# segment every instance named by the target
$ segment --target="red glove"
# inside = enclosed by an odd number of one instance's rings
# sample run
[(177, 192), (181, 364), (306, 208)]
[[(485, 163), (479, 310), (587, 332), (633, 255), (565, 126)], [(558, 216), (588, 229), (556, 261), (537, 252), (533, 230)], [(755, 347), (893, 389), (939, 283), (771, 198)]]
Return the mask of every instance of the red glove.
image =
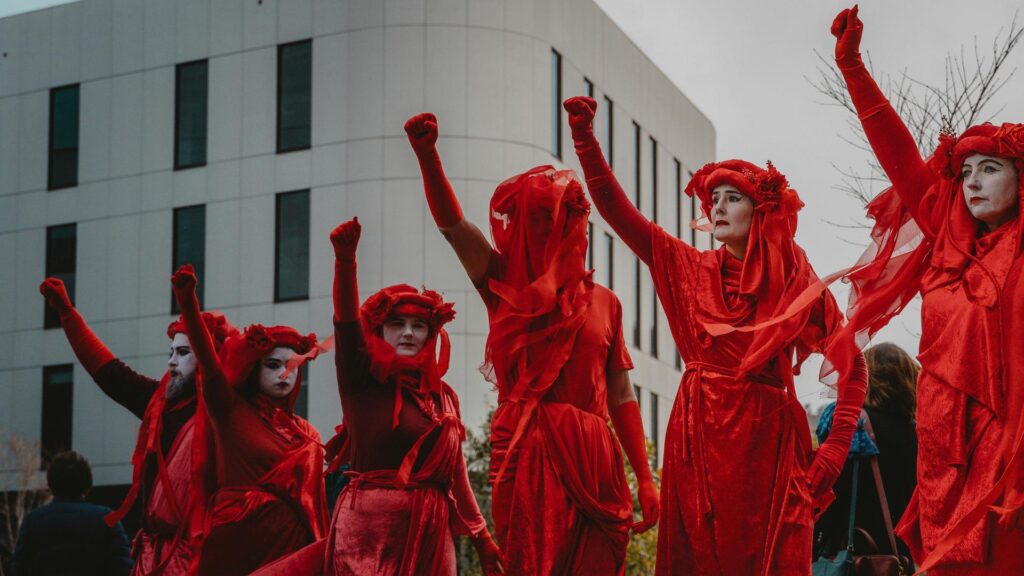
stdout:
[(853, 8), (842, 10), (835, 18), (831, 27), (831, 32), (837, 39), (835, 50), (835, 59), (840, 69), (863, 65), (859, 48), (863, 32), (863, 24), (858, 16), (859, 8), (856, 4)]
[(421, 113), (409, 119), (405, 124), (405, 130), (411, 145), (418, 158), (425, 189), (428, 205), (437, 226), (442, 229), (449, 228), (459, 223), (463, 218), (461, 207), (445, 174), (435, 145), (438, 138), (438, 126), (436, 117), (431, 113)]
[(40, 293), (46, 298), (47, 304), (59, 314), (61, 324), (70, 345), (77, 358), (90, 375), (94, 375), (106, 364), (115, 358), (113, 354), (88, 326), (84, 320), (71, 303), (64, 284), (60, 279), (51, 277), (43, 281), (39, 287)]
[(482, 531), (471, 537), (471, 541), (477, 552), (485, 576), (494, 576), (504, 574), (501, 549), (494, 543), (489, 532), (485, 527)]
[(183, 294), (194, 290), (197, 284), (197, 278), (195, 274), (194, 267), (190, 264), (186, 264), (178, 268), (171, 278), (171, 282), (175, 293)]
[(617, 435), (637, 477), (638, 487), (638, 496), (644, 521), (633, 524), (632, 530), (637, 533), (644, 532), (657, 524), (660, 506), (660, 497), (658, 489), (654, 483), (647, 456), (646, 443), (638, 402), (632, 400), (612, 407), (609, 412)]
[(840, 387), (833, 418), (831, 430), (827, 439), (818, 449), (807, 473), (808, 485), (812, 499), (817, 499), (830, 490), (838, 477), (846, 461), (866, 393), (868, 377), (866, 363), (862, 354), (858, 354), (854, 359), (850, 377)]
[(356, 217), (350, 221), (345, 222), (336, 227), (330, 234), (330, 238), (335, 254), (335, 274), (333, 292), (334, 314), (336, 322), (349, 322), (357, 319), (359, 312), (359, 295), (356, 271), (356, 250), (361, 234), (361, 226)]
[(598, 106), (593, 98), (577, 96), (568, 99), (562, 104), (568, 114), (575, 149), (585, 176), (588, 189), (596, 207), (602, 216), (629, 247), (643, 262), (650, 264), (652, 257), (651, 248), (652, 242), (651, 223), (627, 197), (607, 163), (592, 130), (592, 122)]

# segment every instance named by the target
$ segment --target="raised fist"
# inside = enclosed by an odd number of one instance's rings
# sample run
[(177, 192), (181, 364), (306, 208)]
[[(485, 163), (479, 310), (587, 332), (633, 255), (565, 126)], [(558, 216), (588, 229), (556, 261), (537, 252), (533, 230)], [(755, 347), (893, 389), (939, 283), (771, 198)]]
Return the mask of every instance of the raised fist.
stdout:
[(842, 10), (835, 18), (831, 27), (831, 32), (837, 39), (835, 51), (835, 57), (837, 62), (849, 64), (853, 64), (860, 58), (859, 47), (863, 31), (863, 24), (858, 15), (859, 8), (856, 4), (853, 8)]
[(195, 274), (193, 266), (190, 264), (185, 264), (178, 269), (171, 277), (171, 283), (176, 290), (194, 290), (197, 283), (197, 278)]
[(589, 97), (581, 96), (575, 96), (564, 101), (563, 106), (569, 116), (568, 118), (571, 129), (574, 135), (583, 131), (590, 131), (592, 128), (592, 122), (596, 112), (597, 104), (595, 100)]
[(46, 299), (48, 305), (58, 313), (72, 308), (73, 307), (63, 281), (54, 277), (49, 277), (42, 282), (39, 287), (39, 291)]
[(337, 226), (330, 234), (330, 239), (337, 259), (350, 259), (354, 258), (361, 233), (361, 226), (356, 216), (351, 220), (343, 223)]
[(433, 113), (425, 112), (416, 115), (407, 120), (404, 127), (411, 145), (416, 151), (432, 149), (435, 145), (438, 138), (438, 125), (436, 117)]

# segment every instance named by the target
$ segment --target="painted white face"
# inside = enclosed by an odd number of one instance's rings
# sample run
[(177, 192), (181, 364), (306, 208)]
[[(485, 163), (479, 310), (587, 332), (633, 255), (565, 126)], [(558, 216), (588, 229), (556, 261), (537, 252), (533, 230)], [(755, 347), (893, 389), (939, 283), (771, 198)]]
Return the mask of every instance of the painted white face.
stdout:
[(291, 348), (283, 347), (274, 347), (270, 353), (261, 360), (259, 370), (259, 392), (271, 398), (279, 399), (287, 397), (293, 390), (296, 382), (298, 373), (297, 369), (290, 371), (287, 376), (282, 376), (287, 368), (287, 363), (295, 353)]
[(389, 317), (382, 326), (382, 337), (386, 342), (394, 347), (397, 356), (413, 356), (420, 352), (426, 342), (429, 332), (429, 327), (426, 321), (419, 317), (403, 315)]
[(193, 384), (197, 368), (197, 361), (186, 335), (180, 332), (175, 334), (171, 342), (170, 355), (168, 361), (169, 380), (166, 394), (167, 398), (174, 398)]
[(961, 169), (964, 198), (970, 212), (976, 219), (983, 222), (990, 231), (1015, 218), (1019, 211), (1019, 175), (1013, 163), (1008, 159), (979, 154), (975, 154), (966, 158)]
[(752, 219), (754, 208), (752, 200), (733, 186), (724, 184), (714, 188), (712, 192), (712, 211), (711, 218), (713, 225), (713, 235), (716, 240), (726, 245), (730, 252), (740, 258), (744, 256)]

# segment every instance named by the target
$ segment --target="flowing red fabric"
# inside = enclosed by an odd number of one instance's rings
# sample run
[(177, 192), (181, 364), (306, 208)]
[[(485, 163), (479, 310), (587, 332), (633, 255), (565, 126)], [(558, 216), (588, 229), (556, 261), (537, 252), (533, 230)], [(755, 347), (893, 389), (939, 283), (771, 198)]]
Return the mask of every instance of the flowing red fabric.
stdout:
[[(209, 422), (210, 432), (207, 437), (196, 436), (196, 461), (201, 463), (193, 490), (202, 512), (193, 514), (194, 572), (200, 574), (218, 575), (247, 574), (270, 561), (295, 551), (326, 535), (326, 505), (323, 483), (323, 448), (315, 428), (292, 412), (302, 383), (300, 372), (290, 396), (280, 400), (270, 399), (257, 392), (258, 364), (274, 347), (288, 347), (305, 360), (315, 358), (318, 348), (315, 335), (303, 335), (288, 326), (264, 327), (258, 324), (248, 327), (243, 334), (227, 339), (218, 356), (211, 357), (201, 346), (194, 346), (204, 376), (197, 416)], [(192, 343), (209, 337), (191, 321), (191, 312), (199, 308), (194, 294), (178, 295)]]
[[(704, 326), (718, 311), (733, 324), (751, 320), (757, 315), (743, 291), (744, 264), (724, 250), (700, 252), (654, 225), (652, 276), (686, 369), (668, 425), (662, 485), (662, 505), (657, 574), (808, 574), (814, 515), (805, 477), (812, 455), (807, 418), (792, 389), (793, 355), (800, 359), (824, 349), (828, 335), (839, 327), (841, 319), (837, 306), (827, 291), (802, 313), (804, 323), (759, 370), (745, 372), (738, 368), (758, 335), (737, 329), (713, 337)], [(807, 286), (817, 280), (807, 266), (802, 284)]]
[[(136, 548), (136, 562), (132, 575), (186, 574), (191, 554), (188, 533), (191, 513), (190, 485), (193, 479), (193, 440), (196, 422), (194, 417), (179, 433), (166, 455), (161, 444), (164, 411), (182, 409), (185, 405), (197, 401), (193, 395), (179, 399), (169, 406), (166, 397), (169, 374), (165, 373), (148, 404), (138, 433), (136, 446), (131, 459), (133, 469), (132, 482), (128, 493), (118, 508), (104, 519), (110, 525), (116, 524), (128, 513), (140, 493), (146, 490), (151, 491), (146, 499), (145, 524), (153, 529), (140, 533)], [(204, 312), (201, 318), (214, 340), (214, 344), (218, 349), (227, 338), (239, 332), (221, 312)], [(185, 332), (183, 319), (179, 318), (168, 326), (167, 334), (172, 340), (175, 334)], [(155, 466), (154, 485), (146, 486), (147, 468)], [(195, 374), (198, 389), (201, 374)]]
[[(855, 10), (841, 12), (832, 27), (838, 38), (836, 58), (872, 148), (894, 186), (872, 204), (876, 220), (873, 243), (849, 278), (854, 286), (850, 322), (840, 341), (846, 347), (879, 329), (918, 291), (923, 295), (917, 413), (919, 445), (917, 490), (896, 531), (909, 545), (920, 569), (932, 574), (1006, 574), (1020, 566), (1024, 548), (1024, 532), (997, 524), (989, 511), (996, 510), (1010, 523), (1020, 513), (1022, 501), (1018, 459), (1024, 431), (1015, 402), (1017, 382), (1007, 376), (1021, 371), (1020, 339), (1007, 333), (1007, 313), (1015, 310), (1012, 270), (1020, 270), (1023, 229), (1018, 209), (1024, 194), (1024, 124), (974, 125), (959, 137), (942, 133), (936, 150), (927, 161), (921, 158), (910, 132), (877, 87), (856, 51), (862, 27)], [(974, 153), (1010, 159), (1020, 181), (1017, 218), (988, 233), (968, 211), (960, 172), (964, 159)], [(920, 230), (920, 237), (913, 237), (910, 219)]]
[(491, 233), (495, 249), (484, 281), (478, 287), (488, 309), (490, 329), (482, 372), (498, 387), (499, 403), (491, 428), (491, 476), (496, 537), (506, 553), (505, 566), (507, 574), (615, 574), (623, 570), (632, 509), (620, 448), (608, 425), (606, 378), (609, 370), (625, 370), (632, 367), (621, 337), (621, 308), (613, 293), (594, 284), (584, 268), (588, 204), (574, 173), (541, 166), (503, 182), (495, 191), (490, 204)]

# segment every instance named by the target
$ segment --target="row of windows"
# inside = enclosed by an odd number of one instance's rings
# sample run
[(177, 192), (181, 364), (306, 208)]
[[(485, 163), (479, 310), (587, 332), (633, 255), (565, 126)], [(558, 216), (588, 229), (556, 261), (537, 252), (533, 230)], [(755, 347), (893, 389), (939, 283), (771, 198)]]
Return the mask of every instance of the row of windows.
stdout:
[[(40, 439), (40, 448), (44, 469), (51, 458), (58, 453), (73, 449), (73, 364), (61, 364), (42, 367), (42, 401)], [(303, 383), (296, 401), (295, 413), (304, 418), (308, 415), (308, 365), (302, 365), (300, 377)]]
[[(562, 56), (557, 50), (551, 49), (551, 119), (551, 152), (558, 159), (562, 160), (562, 103), (564, 99), (562, 77)], [(635, 257), (633, 275), (634, 288), (632, 340), (633, 346), (641, 350), (643, 315), (642, 265), (639, 259)], [(633, 202), (643, 212), (642, 193), (642, 127), (633, 120)], [(609, 166), (614, 166), (614, 102), (605, 94), (600, 109), (604, 139), (602, 147)], [(649, 173), (651, 192), (650, 218), (655, 222), (659, 221), (657, 178), (658, 170), (658, 141), (650, 135)], [(650, 324), (650, 354), (657, 359), (659, 346), (658, 301), (653, 285), (649, 285), (648, 297), (650, 304), (650, 312), (646, 321)], [(683, 222), (683, 197), (682, 165), (678, 159), (673, 158), (675, 171), (676, 223), (676, 237), (684, 239)], [(606, 265), (606, 286), (613, 289), (612, 280), (614, 275), (613, 240), (609, 234), (605, 234), (607, 260)], [(590, 97), (595, 97), (595, 85), (589, 78), (583, 77), (583, 93)], [(588, 253), (588, 267), (593, 267), (593, 226), (589, 228), (591, 241)], [(697, 231), (691, 228), (689, 238), (691, 245), (697, 246)], [(690, 214), (696, 214), (697, 207), (696, 198), (689, 198)], [(675, 364), (677, 369), (681, 369), (681, 359), (676, 353)]]
[[(276, 194), (275, 223), (275, 257), (274, 300), (278, 302), (307, 299), (309, 294), (309, 247), (310, 197), (308, 189)], [(205, 247), (206, 213), (205, 204), (176, 208), (173, 213), (172, 272), (183, 264), (193, 264), (199, 279), (196, 289), (201, 307), (203, 302), (203, 279), (205, 275)], [(47, 227), (46, 235), (46, 257), (45, 272), (47, 277), (57, 277), (64, 281), (70, 297), (74, 302), (77, 244), (77, 225), (73, 223)], [(61, 327), (58, 315), (44, 304), (44, 328)], [(172, 295), (170, 309), (172, 314), (178, 314), (177, 304)]]
[[(278, 46), (277, 58), (276, 151), (281, 153), (310, 148), (311, 137), (312, 45), (308, 40)], [(200, 60), (177, 65), (175, 76), (174, 130), (174, 166), (176, 170), (206, 165), (207, 158), (208, 92), (208, 60)], [(79, 130), (80, 118), (80, 86), (75, 84), (52, 89), (50, 93), (50, 120), (48, 162), (48, 189), (53, 190), (78, 185)]]

